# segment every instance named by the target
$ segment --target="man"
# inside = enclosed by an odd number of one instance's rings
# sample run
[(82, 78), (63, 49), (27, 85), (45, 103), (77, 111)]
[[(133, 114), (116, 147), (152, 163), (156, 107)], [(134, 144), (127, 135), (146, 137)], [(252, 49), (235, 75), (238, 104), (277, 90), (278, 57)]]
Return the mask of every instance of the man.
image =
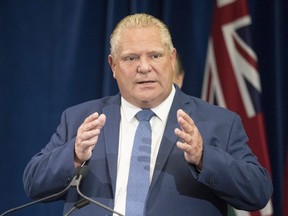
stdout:
[[(272, 184), (268, 173), (258, 162), (247, 145), (248, 140), (238, 115), (222, 108), (214, 106), (194, 97), (186, 95), (173, 83), (176, 55), (168, 29), (161, 21), (147, 14), (135, 14), (122, 19), (111, 35), (111, 53), (108, 58), (109, 63), (120, 90), (120, 94), (84, 103), (68, 109), (63, 113), (60, 125), (48, 144), (40, 153), (34, 156), (25, 169), (23, 178), (25, 190), (30, 197), (37, 198), (63, 189), (67, 180), (73, 177), (74, 169), (84, 163), (88, 164), (89, 171), (81, 185), (81, 191), (87, 196), (104, 204), (125, 215), (141, 215), (158, 216), (181, 215), (214, 216), (227, 214), (227, 203), (237, 208), (247, 210), (255, 210), (265, 206), (272, 194)], [(135, 164), (130, 160), (133, 149), (133, 141), (139, 123), (135, 116), (137, 111), (151, 109), (155, 114), (150, 121), (152, 129), (151, 153), (149, 157), (150, 164), (147, 168), (150, 174), (150, 186), (144, 201), (138, 201), (134, 214), (126, 213), (129, 207), (130, 176), (129, 169)], [(75, 211), (75, 215), (113, 215), (108, 211), (91, 203), (87, 206)], [(75, 190), (71, 189), (63, 198), (65, 202), (64, 212), (68, 211), (79, 198)], [(144, 171), (137, 174), (144, 178)], [(134, 191), (136, 196), (141, 195)], [(135, 212), (140, 209), (140, 213)]]
[(176, 63), (175, 70), (173, 78), (173, 82), (178, 85), (178, 86), (181, 90), (182, 87), (185, 74), (185, 73), (182, 63), (181, 59), (179, 55), (180, 54), (177, 54), (176, 59)]

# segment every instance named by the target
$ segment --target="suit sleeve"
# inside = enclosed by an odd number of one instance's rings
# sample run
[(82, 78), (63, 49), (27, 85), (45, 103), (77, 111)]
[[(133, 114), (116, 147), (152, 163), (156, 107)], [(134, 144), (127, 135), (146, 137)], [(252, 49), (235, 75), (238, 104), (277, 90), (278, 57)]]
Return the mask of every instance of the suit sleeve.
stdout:
[(28, 164), (24, 170), (23, 179), (24, 188), (27, 195), (31, 198), (37, 198), (51, 194), (59, 191), (67, 186), (74, 174), (74, 146), (76, 131), (76, 126), (74, 130), (74, 133), (68, 134), (68, 129), (66, 119), (66, 115), (64, 111), (61, 118), (61, 122), (57, 129), (56, 133), (52, 137), (50, 141), (46, 146), (41, 152), (35, 155)]
[[(198, 181), (199, 181), (207, 186), (216, 194), (235, 208), (250, 211), (256, 210), (262, 208), (266, 205), (272, 194), (273, 189), (270, 177), (266, 169), (261, 166), (247, 144), (248, 140), (240, 119), (238, 115), (234, 115), (234, 118), (228, 122), (228, 126), (223, 125), (214, 130), (215, 137), (204, 140), (203, 161), (203, 167), (202, 171), (198, 176)], [(225, 128), (224, 131), (218, 131), (220, 128)]]

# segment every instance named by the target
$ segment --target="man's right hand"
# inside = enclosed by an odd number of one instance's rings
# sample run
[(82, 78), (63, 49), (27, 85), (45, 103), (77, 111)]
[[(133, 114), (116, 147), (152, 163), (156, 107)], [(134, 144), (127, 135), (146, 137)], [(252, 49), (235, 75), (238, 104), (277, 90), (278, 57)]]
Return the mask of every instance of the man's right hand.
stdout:
[(82, 123), (78, 129), (76, 138), (75, 143), (74, 163), (75, 167), (79, 166), (80, 165), (85, 161), (89, 160), (92, 155), (92, 151), (96, 145), (101, 128), (105, 125), (106, 120), (106, 116), (103, 114), (100, 115), (96, 112), (86, 118), (83, 123)]

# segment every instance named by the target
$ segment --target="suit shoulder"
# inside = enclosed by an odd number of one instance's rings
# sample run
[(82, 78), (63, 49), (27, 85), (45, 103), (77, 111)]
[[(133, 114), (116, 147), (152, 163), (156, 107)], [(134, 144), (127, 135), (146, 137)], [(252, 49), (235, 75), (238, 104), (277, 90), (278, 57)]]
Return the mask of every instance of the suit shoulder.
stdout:
[(88, 101), (72, 106), (68, 108), (63, 112), (68, 113), (80, 113), (78, 112), (85, 113), (91, 113), (96, 112), (101, 113), (103, 108), (104, 107), (114, 102), (117, 97), (118, 96), (109, 96), (105, 97)]
[(224, 116), (231, 118), (239, 117), (237, 113), (226, 108), (221, 107), (217, 105), (211, 104), (204, 100), (193, 96), (188, 96), (190, 101), (191, 101), (192, 107), (193, 105), (196, 110), (196, 112), (203, 113), (208, 117), (208, 116), (212, 116), (216, 118), (221, 118)]

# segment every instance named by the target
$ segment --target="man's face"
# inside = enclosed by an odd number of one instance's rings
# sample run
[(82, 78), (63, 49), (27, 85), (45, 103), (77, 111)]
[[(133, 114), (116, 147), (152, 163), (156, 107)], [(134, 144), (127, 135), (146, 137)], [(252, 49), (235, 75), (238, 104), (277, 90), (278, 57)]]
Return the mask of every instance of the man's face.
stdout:
[(169, 51), (167, 47), (162, 41), (160, 35), (160, 31), (154, 27), (148, 27), (144, 28), (134, 28), (126, 29), (122, 32), (116, 52), (115, 57), (109, 56), (109, 63), (113, 72), (113, 76), (117, 80), (118, 86), (122, 96), (129, 102), (134, 105), (141, 108), (152, 108), (157, 106), (165, 100), (169, 95), (172, 89), (173, 75), (176, 54), (176, 50)]

